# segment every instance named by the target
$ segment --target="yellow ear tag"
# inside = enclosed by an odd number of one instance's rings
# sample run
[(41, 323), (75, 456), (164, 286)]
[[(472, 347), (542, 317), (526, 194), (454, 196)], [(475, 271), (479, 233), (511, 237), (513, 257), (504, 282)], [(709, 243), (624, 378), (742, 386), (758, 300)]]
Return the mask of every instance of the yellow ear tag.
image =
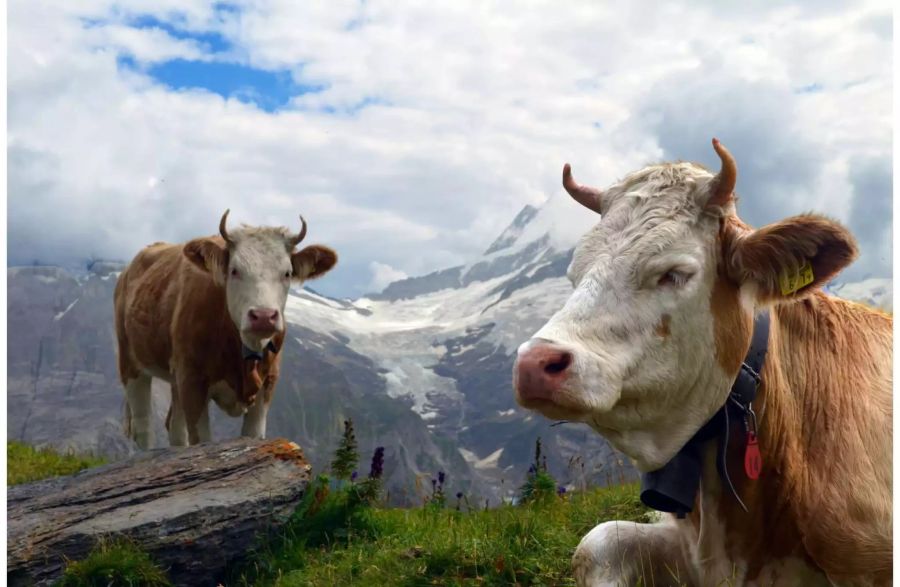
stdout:
[(792, 274), (784, 273), (780, 276), (780, 281), (781, 291), (783, 295), (788, 295), (797, 291), (810, 284), (814, 281), (814, 274), (810, 263), (806, 260), (798, 271)]

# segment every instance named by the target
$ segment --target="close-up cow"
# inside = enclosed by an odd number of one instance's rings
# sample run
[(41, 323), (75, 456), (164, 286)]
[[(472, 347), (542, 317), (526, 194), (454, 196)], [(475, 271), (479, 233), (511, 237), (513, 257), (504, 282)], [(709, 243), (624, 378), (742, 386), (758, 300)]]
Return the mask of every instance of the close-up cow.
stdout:
[(171, 383), (172, 401), (166, 421), (170, 445), (181, 446), (210, 440), (208, 405), (211, 399), (230, 416), (243, 416), (242, 436), (265, 438), (267, 411), (272, 400), (286, 334), (284, 311), (290, 286), (325, 275), (337, 262), (337, 254), (323, 245), (310, 245), (297, 252), (293, 249), (306, 237), (306, 222), (301, 218), (302, 227), (298, 234), (286, 228), (245, 226), (228, 231), (226, 210), (220, 221), (219, 235), (194, 239), (184, 244), (155, 243), (141, 250), (119, 277), (115, 290), (115, 322), (118, 345), (119, 374), (126, 391), (125, 431), (143, 450), (153, 446), (151, 379), (155, 377)]
[[(716, 139), (712, 142), (722, 166), (717, 175), (697, 164), (684, 162), (649, 165), (604, 190), (576, 184), (566, 164), (562, 183), (571, 196), (601, 219), (578, 243), (567, 274), (575, 289), (567, 301), (534, 336), (519, 347), (513, 376), (517, 403), (553, 419), (586, 423), (631, 459), (645, 477), (663, 470), (690, 443), (697, 446), (699, 485), (683, 519), (667, 513), (653, 525), (611, 521), (599, 525), (583, 538), (572, 559), (578, 585), (774, 585), (890, 585), (892, 570), (892, 318), (888, 314), (825, 294), (821, 288), (858, 256), (855, 238), (840, 224), (817, 214), (799, 215), (755, 229), (740, 220), (736, 211), (737, 165), (731, 154)], [(732, 402), (731, 392), (751, 350), (765, 354), (751, 403)], [(699, 435), (723, 412), (722, 431)], [(747, 466), (752, 451), (759, 450), (761, 465)], [(769, 329), (758, 335), (761, 315)]]

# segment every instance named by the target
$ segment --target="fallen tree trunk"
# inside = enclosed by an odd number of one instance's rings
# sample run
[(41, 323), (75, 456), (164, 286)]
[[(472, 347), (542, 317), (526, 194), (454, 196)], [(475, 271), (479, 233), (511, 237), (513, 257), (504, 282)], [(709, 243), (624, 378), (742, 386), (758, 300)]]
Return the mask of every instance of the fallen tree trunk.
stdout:
[(243, 438), (220, 443), (208, 443), (186, 448), (160, 449), (142, 453), (130, 459), (69, 476), (8, 488), (7, 580), (9, 585), (47, 585), (62, 574), (67, 560), (82, 560), (102, 537), (125, 536), (151, 555), (176, 585), (216, 585), (227, 565), (243, 558), (254, 544), (258, 535), (274, 529), (290, 515), (305, 490), (311, 469), (298, 446), (283, 439), (264, 441)]

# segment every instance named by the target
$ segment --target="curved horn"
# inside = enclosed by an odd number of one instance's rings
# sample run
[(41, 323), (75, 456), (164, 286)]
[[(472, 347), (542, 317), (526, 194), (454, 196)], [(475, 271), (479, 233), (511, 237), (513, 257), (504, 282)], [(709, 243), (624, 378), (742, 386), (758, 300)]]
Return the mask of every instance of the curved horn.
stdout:
[(563, 185), (567, 192), (578, 202), (589, 209), (599, 214), (601, 213), (601, 201), (602, 193), (599, 189), (578, 184), (572, 177), (570, 164), (566, 163), (563, 170)]
[(219, 226), (219, 232), (225, 242), (229, 244), (233, 244), (233, 240), (229, 236), (227, 232), (226, 225), (228, 214), (229, 216), (230, 209), (226, 209), (226, 210), (221, 218)]
[(307, 231), (307, 225), (305, 220), (301, 214), (300, 218), (302, 225), (300, 232), (295, 236), (291, 237), (290, 242), (292, 248), (301, 242), (305, 238)]
[(714, 191), (707, 203), (707, 206), (722, 206), (726, 204), (731, 200), (734, 189), (736, 185), (737, 173), (737, 166), (734, 158), (728, 150), (717, 139), (713, 137), (712, 144), (722, 163), (720, 171), (712, 184)]

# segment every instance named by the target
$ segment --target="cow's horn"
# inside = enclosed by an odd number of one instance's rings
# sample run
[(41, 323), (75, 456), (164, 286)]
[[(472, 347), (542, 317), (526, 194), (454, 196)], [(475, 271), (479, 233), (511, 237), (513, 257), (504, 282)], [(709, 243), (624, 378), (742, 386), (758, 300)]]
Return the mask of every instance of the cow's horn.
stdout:
[(229, 244), (233, 244), (233, 240), (229, 237), (226, 226), (228, 216), (231, 209), (227, 209), (221, 218), (219, 226), (219, 232), (223, 239)]
[(307, 225), (305, 220), (301, 214), (300, 218), (302, 225), (300, 232), (295, 236), (290, 239), (291, 246), (292, 248), (301, 242), (305, 238), (307, 231)]
[(712, 142), (715, 150), (721, 160), (721, 169), (712, 184), (714, 191), (707, 203), (708, 206), (724, 206), (731, 198), (736, 185), (737, 173), (737, 166), (734, 158), (728, 150), (720, 143), (718, 139), (713, 138)]
[(591, 187), (578, 184), (572, 177), (570, 164), (566, 163), (563, 170), (563, 185), (567, 192), (578, 202), (584, 206), (598, 213), (601, 213), (601, 200), (602, 194), (601, 190)]

